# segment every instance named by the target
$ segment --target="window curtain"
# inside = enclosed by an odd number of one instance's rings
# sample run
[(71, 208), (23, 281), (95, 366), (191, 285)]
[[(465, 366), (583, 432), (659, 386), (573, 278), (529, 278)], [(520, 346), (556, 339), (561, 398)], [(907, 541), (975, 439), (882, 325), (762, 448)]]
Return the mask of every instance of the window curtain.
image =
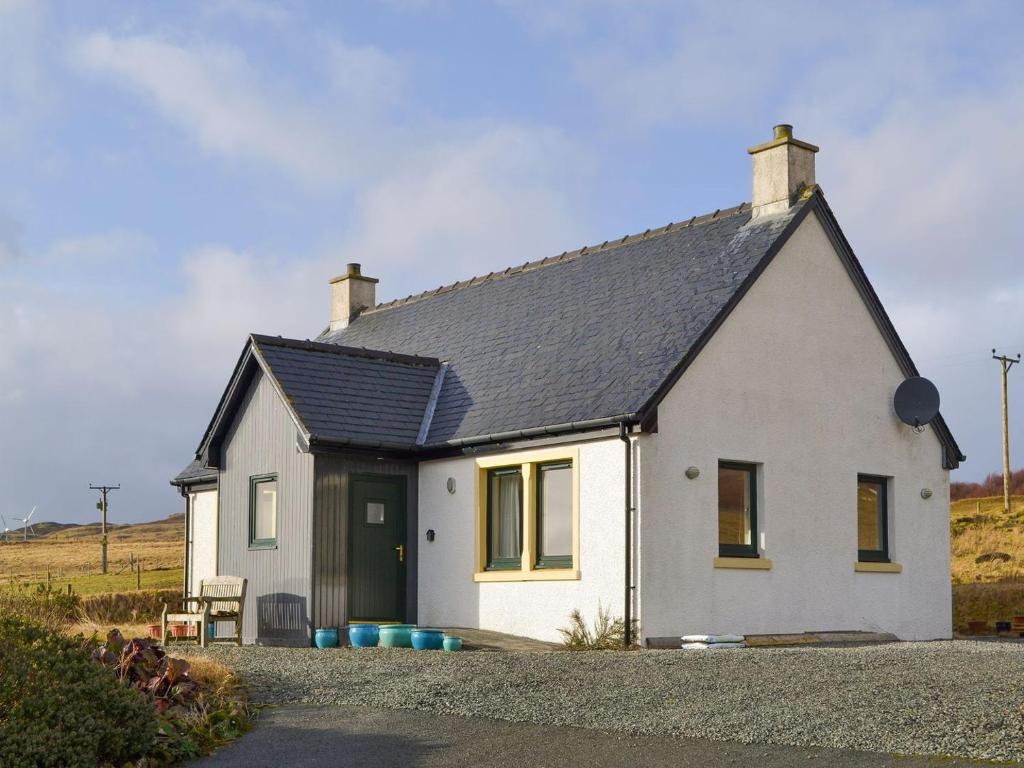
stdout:
[(522, 476), (517, 474), (500, 476), (499, 481), (498, 546), (494, 556), (500, 558), (517, 558), (521, 557), (520, 541)]

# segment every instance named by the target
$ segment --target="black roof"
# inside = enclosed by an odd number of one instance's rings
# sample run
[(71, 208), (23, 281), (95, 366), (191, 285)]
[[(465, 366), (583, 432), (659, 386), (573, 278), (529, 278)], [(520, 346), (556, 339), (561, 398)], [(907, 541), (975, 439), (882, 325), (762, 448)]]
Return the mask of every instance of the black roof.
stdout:
[[(380, 305), (359, 315), (347, 328), (322, 334), (316, 343), (252, 336), (253, 355), (274, 378), (312, 442), (416, 450), (441, 449), (540, 434), (573, 431), (616, 423), (649, 424), (663, 397), (806, 215), (816, 212), (906, 375), (917, 372), (820, 192), (815, 187), (783, 215), (752, 218), (747, 204), (554, 257)], [(964, 458), (940, 416), (933, 425), (946, 448), (946, 465), (953, 467)], [(219, 427), (215, 416), (199, 450), (207, 450)], [(232, 384), (221, 400), (219, 415), (234, 397)], [(244, 352), (233, 381), (237, 379), (247, 358)]]
[(217, 470), (206, 467), (199, 459), (193, 459), (170, 483), (175, 486), (188, 485), (196, 485), (205, 482), (212, 482), (217, 480)]
[(274, 337), (252, 335), (253, 347), (299, 420), (307, 436), (316, 442), (411, 449), (415, 447), (431, 395), (441, 367), (437, 359), (356, 349), (330, 344), (297, 341)]
[(799, 212), (802, 203), (785, 215), (752, 220), (746, 205), (622, 241), (611, 242), (378, 307), (359, 316), (346, 329), (323, 335), (321, 341), (429, 355), (450, 362), (426, 442), (428, 446), (452, 445), (526, 429), (638, 414)]

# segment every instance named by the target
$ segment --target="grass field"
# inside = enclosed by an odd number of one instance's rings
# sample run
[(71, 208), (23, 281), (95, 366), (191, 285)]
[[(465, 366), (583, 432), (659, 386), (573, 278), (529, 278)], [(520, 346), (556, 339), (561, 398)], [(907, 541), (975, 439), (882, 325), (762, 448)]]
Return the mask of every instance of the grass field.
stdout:
[[(184, 515), (174, 515), (164, 520), (116, 527), (108, 532), (110, 572), (104, 576), (99, 573), (100, 546), (98, 525), (76, 526), (45, 524), (36, 527), (42, 535), (25, 543), (18, 541), (0, 542), (0, 590), (15, 585), (30, 586), (46, 581), (49, 572), (51, 586), (63, 590), (70, 583), (75, 592), (83, 595), (135, 591), (137, 575), (128, 568), (131, 556), (142, 560), (141, 589), (178, 589), (182, 583)], [(1009, 517), (1003, 513), (1001, 496), (952, 502), (950, 510), (954, 625), (960, 629), (969, 620), (997, 621), (1024, 614), (1024, 496), (1014, 497), (1014, 511)]]
[(1013, 497), (1013, 511), (1009, 516), (1004, 513), (1002, 496), (952, 502), (950, 511), (954, 626), (960, 629), (969, 620), (988, 621), (1007, 620), (1016, 615), (1024, 615), (1024, 496)]
[(1024, 497), (1013, 497), (1012, 513), (1008, 516), (1003, 512), (1003, 502), (1000, 496), (980, 499), (966, 499), (952, 503), (950, 512), (953, 583), (958, 584), (1024, 581)]
[(35, 527), (41, 535), (26, 542), (15, 539), (0, 543), (0, 588), (49, 582), (55, 588), (65, 589), (68, 583), (79, 594), (128, 591), (136, 589), (138, 577), (131, 567), (132, 559), (141, 560), (141, 589), (160, 589), (181, 587), (183, 573), (184, 515), (175, 515), (161, 521), (108, 528), (108, 575), (100, 574), (101, 545), (98, 524), (83, 526), (63, 526), (45, 523)]

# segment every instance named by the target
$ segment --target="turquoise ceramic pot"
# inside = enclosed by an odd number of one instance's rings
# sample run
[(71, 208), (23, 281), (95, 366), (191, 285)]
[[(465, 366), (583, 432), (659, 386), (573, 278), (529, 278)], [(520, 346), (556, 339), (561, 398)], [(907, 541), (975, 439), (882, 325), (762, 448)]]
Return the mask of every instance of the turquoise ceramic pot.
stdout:
[(360, 624), (349, 626), (348, 631), (350, 645), (355, 648), (362, 648), (377, 647), (379, 639), (379, 626), (375, 624)]
[(440, 650), (443, 646), (443, 634), (441, 630), (433, 629), (416, 629), (411, 632), (411, 637), (412, 647), (416, 650)]
[(339, 643), (339, 634), (337, 628), (316, 628), (314, 635), (314, 642), (317, 648), (330, 648), (337, 647)]
[(460, 651), (462, 648), (462, 637), (444, 635), (443, 640), (443, 649), (446, 651)]
[(391, 625), (380, 625), (379, 630), (379, 643), (381, 647), (396, 648), (408, 648), (412, 647), (411, 634), (416, 625), (406, 624), (393, 624)]

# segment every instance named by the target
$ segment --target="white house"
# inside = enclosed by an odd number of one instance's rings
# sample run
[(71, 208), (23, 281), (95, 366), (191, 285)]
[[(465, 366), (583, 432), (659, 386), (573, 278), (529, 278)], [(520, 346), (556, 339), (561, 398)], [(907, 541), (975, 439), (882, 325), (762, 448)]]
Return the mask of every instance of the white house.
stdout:
[(814, 179), (815, 148), (779, 125), (772, 141), (752, 148), (754, 201), (386, 303), (375, 304), (375, 283), (354, 264), (332, 282), (331, 323), (314, 342), (251, 335), (191, 465), (174, 482), (188, 499), (187, 590), (207, 574), (240, 575), (249, 579), (244, 638), (247, 642), (309, 644), (312, 628), (361, 621), (408, 621), (430, 626), (480, 627), (553, 641), (575, 608), (591, 619), (601, 606), (638, 623), (640, 639), (713, 631), (750, 634), (838, 630), (887, 631), (906, 639), (946, 638), (951, 634), (948, 472), (964, 458), (940, 416), (915, 430), (894, 415), (893, 391), (916, 370)]

